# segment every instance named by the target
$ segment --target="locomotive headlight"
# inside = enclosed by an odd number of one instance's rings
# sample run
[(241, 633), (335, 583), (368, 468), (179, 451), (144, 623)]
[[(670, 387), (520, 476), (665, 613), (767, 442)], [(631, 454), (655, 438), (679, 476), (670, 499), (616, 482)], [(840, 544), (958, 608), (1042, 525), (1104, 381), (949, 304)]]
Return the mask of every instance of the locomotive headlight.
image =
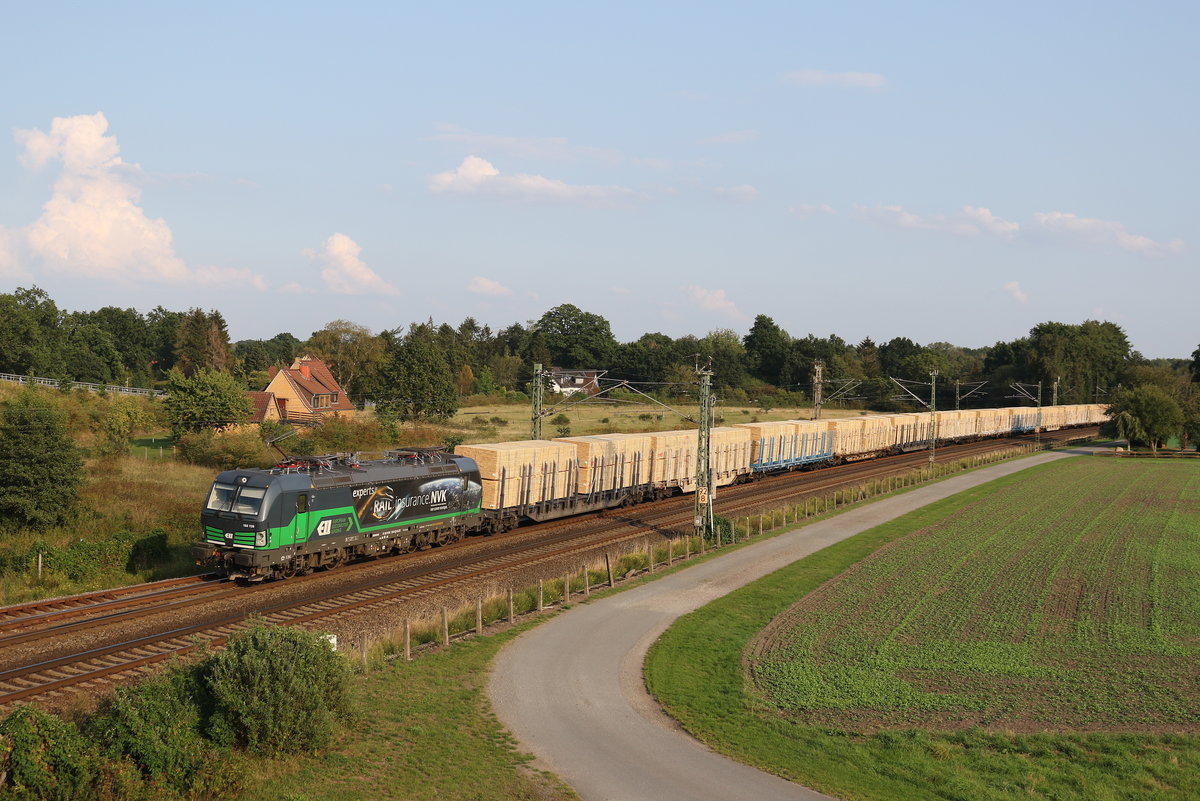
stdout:
[(266, 547), (268, 535), (266, 531), (259, 531), (255, 533), (255, 547)]

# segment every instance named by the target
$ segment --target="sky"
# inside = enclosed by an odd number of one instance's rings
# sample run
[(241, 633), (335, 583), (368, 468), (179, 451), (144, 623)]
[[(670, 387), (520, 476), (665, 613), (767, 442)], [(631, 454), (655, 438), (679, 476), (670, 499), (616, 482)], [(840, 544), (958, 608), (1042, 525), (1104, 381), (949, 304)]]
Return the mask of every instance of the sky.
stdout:
[(534, 319), (566, 302), (605, 317), (622, 342), (656, 330), (675, 337), (728, 328), (745, 335), (757, 314), (767, 314), (790, 333), (984, 346), (1022, 336), (1040, 321), (1112, 320), (1145, 357), (1187, 357), (1200, 344), (1197, 182), (1200, 139), (1200, 5), (1187, 2), (886, 3), (644, 2), (631, 3), (6, 3), (0, 32), (0, 291), (38, 285), (67, 310), (120, 307), (220, 310), (235, 341), (289, 332), (303, 339), (334, 319), (348, 319), (379, 332), (430, 318), (456, 325), (469, 315), (496, 328)]

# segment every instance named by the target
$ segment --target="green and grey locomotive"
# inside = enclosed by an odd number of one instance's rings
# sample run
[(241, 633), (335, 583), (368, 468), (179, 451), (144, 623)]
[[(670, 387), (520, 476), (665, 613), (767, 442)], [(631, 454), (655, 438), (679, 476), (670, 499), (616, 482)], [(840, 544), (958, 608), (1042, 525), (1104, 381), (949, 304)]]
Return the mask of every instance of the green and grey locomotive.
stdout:
[(203, 540), (192, 547), (197, 563), (229, 577), (256, 581), (335, 567), (351, 558), (408, 552), (456, 541), (484, 524), (481, 507), (482, 485), (475, 461), (430, 448), (390, 451), (383, 460), (361, 461), (349, 454), (290, 461), (270, 469), (228, 470), (217, 475), (201, 514)]

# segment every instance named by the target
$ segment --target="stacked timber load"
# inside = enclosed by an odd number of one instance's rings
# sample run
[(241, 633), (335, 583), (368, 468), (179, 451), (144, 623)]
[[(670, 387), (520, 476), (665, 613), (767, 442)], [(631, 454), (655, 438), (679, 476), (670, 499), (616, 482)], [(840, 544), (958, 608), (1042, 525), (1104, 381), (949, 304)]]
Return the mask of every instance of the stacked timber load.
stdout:
[(843, 457), (852, 456), (864, 451), (863, 442), (863, 433), (865, 426), (865, 417), (855, 417), (853, 418), (836, 418), (829, 421), (831, 428), (834, 432), (835, 438), (834, 449), (836, 454)]
[(938, 412), (938, 422), (937, 435), (939, 439), (952, 440), (966, 439), (974, 434), (973, 428), (975, 419), (971, 411), (961, 410), (948, 410), (944, 412)]
[(723, 486), (733, 483), (739, 476), (750, 473), (752, 445), (752, 432), (741, 426), (726, 426), (710, 428), (710, 468), (715, 486)]
[(607, 434), (557, 438), (555, 442), (573, 447), (579, 466), (576, 492), (584, 495), (642, 484), (648, 481), (651, 464), (652, 434)]
[(744, 429), (749, 432), (750, 442), (750, 461), (755, 464), (764, 463), (771, 464), (788, 461), (795, 458), (794, 451), (796, 447), (795, 436), (797, 432), (796, 423), (789, 421), (777, 421), (773, 422), (745, 423), (733, 424), (732, 428)]
[(828, 420), (793, 420), (788, 422), (795, 426), (797, 447), (797, 458), (803, 461), (812, 461), (821, 459), (830, 452), (832, 440), (832, 428)]
[(652, 476), (654, 484), (680, 488), (684, 493), (694, 490), (696, 467), (697, 431), (693, 430), (679, 430), (667, 432), (655, 432), (650, 434), (653, 455)]
[(455, 454), (473, 459), (479, 467), (483, 486), (483, 507), (491, 510), (565, 498), (572, 494), (571, 480), (575, 469), (575, 448), (563, 443), (541, 440), (524, 441), (474, 445), (458, 445)]
[(979, 409), (979, 424), (978, 433), (982, 436), (994, 436), (1006, 434), (1012, 430), (1012, 409), (1007, 407)]

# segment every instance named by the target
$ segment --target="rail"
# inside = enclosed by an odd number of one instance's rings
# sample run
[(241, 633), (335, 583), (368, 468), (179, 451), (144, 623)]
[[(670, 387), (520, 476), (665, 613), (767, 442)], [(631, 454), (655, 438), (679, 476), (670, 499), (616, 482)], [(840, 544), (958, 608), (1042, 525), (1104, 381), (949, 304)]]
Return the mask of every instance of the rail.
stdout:
[(94, 392), (101, 392), (152, 397), (163, 397), (166, 393), (160, 390), (136, 387), (130, 387), (74, 381), (67, 379), (59, 379), (18, 375), (14, 374), (0, 373), (0, 380), (16, 383), (39, 385), (57, 388), (81, 388)]

